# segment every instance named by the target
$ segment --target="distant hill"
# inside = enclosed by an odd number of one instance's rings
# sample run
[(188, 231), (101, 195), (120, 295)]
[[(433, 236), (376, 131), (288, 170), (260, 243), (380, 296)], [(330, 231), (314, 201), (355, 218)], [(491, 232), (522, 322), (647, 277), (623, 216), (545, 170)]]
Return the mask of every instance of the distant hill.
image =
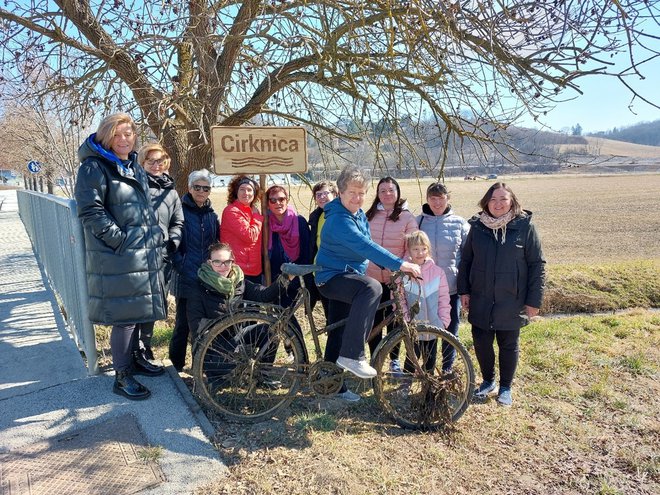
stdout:
[(649, 146), (591, 136), (585, 137), (587, 144), (562, 144), (558, 146), (559, 153), (565, 153), (580, 154), (603, 157), (622, 158), (653, 159), (660, 159), (660, 146)]
[(617, 127), (609, 131), (600, 132), (590, 135), (607, 139), (651, 146), (660, 146), (660, 119), (652, 122), (644, 122), (627, 127), (617, 129)]

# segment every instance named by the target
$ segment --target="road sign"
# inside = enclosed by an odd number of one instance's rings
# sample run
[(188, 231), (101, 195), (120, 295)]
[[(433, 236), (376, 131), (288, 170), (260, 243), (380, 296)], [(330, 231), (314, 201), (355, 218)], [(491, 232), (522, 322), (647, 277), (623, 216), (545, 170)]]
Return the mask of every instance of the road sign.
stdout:
[(30, 172), (34, 174), (38, 173), (41, 169), (41, 163), (37, 161), (32, 160), (28, 162), (27, 167), (29, 171)]
[(214, 126), (211, 130), (211, 138), (214, 162), (214, 170), (217, 175), (294, 173), (305, 173), (307, 168), (306, 131), (303, 127), (236, 127)]

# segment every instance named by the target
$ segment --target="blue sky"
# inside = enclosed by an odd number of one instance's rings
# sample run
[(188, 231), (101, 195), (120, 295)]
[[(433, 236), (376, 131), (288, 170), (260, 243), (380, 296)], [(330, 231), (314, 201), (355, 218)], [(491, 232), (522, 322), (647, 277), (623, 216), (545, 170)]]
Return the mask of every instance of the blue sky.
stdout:
[[(585, 133), (603, 131), (628, 126), (645, 121), (660, 120), (660, 109), (654, 107), (637, 98), (631, 104), (632, 94), (617, 78), (604, 76), (588, 76), (580, 80), (579, 85), (584, 94), (572, 100), (558, 103), (556, 107), (540, 120), (554, 131), (572, 127), (579, 123)], [(648, 100), (660, 106), (660, 57), (642, 66), (642, 73), (646, 78), (641, 80), (635, 75), (625, 80)], [(530, 119), (518, 123), (526, 127), (541, 128)], [(613, 72), (626, 69), (625, 59), (621, 58)], [(563, 96), (568, 98), (579, 94), (571, 91), (566, 91)]]

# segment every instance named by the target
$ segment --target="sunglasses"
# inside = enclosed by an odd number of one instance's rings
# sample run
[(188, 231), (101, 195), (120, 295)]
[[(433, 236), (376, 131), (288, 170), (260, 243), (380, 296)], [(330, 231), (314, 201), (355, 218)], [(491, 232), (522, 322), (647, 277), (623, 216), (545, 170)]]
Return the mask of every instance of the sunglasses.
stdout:
[(225, 267), (223, 268), (231, 267), (234, 262), (234, 260), (233, 259), (225, 260), (226, 261), (218, 260), (213, 260), (213, 259), (209, 262), (215, 267)]
[(193, 185), (192, 187), (194, 191), (198, 192), (201, 191), (206, 192), (210, 192), (211, 190), (211, 186)]
[(275, 198), (269, 198), (269, 201), (271, 204), (284, 203), (288, 200), (287, 199), (286, 197), (279, 197)]

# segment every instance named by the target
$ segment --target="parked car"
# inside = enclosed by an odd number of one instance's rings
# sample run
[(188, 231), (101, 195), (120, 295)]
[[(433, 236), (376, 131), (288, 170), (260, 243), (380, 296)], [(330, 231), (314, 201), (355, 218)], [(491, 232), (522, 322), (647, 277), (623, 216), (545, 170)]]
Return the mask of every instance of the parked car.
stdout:
[(496, 174), (488, 174), (487, 177), (487, 179), (497, 179), (498, 177), (498, 175)]

